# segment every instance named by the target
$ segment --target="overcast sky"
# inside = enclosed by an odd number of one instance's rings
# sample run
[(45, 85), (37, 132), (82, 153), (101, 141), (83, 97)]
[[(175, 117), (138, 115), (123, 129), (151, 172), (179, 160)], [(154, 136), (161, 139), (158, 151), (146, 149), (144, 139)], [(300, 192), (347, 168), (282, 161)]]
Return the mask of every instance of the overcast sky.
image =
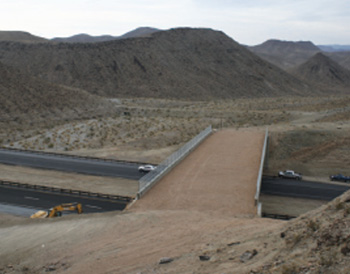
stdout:
[(0, 30), (21, 30), (47, 38), (71, 36), (75, 34), (86, 33), (93, 35), (109, 34), (118, 36), (138, 27), (147, 26), (163, 29), (179, 27), (204, 27), (222, 31), (238, 42), (249, 45), (257, 45), (271, 38), (292, 41), (311, 41), (316, 44), (345, 44), (350, 45), (350, 0), (209, 0), (0, 0)]

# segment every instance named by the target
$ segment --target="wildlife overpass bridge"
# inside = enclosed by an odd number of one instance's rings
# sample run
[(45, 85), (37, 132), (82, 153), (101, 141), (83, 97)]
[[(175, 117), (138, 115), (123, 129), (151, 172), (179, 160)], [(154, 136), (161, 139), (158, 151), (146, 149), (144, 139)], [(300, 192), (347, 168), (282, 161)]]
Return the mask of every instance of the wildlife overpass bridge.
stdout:
[(239, 130), (228, 129), (215, 132), (207, 137), (199, 146), (173, 169), (161, 179), (140, 199), (129, 209), (133, 211), (154, 210), (183, 210), (212, 211), (216, 214), (243, 215), (256, 215), (257, 211), (256, 201), (257, 185), (257, 179), (261, 174), (260, 170), (262, 154), (265, 140), (265, 131), (251, 130), (253, 129)]

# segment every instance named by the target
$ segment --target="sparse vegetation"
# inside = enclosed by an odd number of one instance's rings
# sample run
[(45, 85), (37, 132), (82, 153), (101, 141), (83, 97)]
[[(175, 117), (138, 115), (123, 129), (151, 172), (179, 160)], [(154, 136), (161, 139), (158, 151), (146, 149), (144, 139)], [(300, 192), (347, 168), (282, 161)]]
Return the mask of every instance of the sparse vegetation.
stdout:
[[(159, 162), (211, 123), (214, 128), (261, 129), (269, 128), (270, 135), (268, 168), (264, 171), (273, 175), (280, 169), (294, 169), (314, 178), (318, 176), (327, 181), (329, 174), (348, 171), (350, 142), (349, 108), (350, 97), (348, 93), (334, 95), (333, 91), (321, 92), (263, 61), (221, 33), (201, 29), (195, 37), (194, 32), (181, 29), (159, 34), (158, 39), (130, 39), (126, 41), (102, 43), (103, 50), (97, 45), (23, 45), (19, 43), (2, 42), (0, 62), (0, 145), (23, 149), (45, 150), (126, 160)], [(158, 210), (121, 214), (111, 213), (45, 222), (34, 223), (29, 220), (0, 222), (2, 240), (0, 272), (34, 272), (52, 271), (91, 272), (96, 265), (107, 268), (103, 272), (117, 273), (121, 268), (124, 273), (286, 273), (347, 273), (349, 268), (350, 240), (350, 198), (348, 193), (324, 207), (287, 222), (242, 216), (221, 216), (217, 213), (185, 210)], [(81, 177), (79, 181), (69, 174), (53, 176), (52, 171), (35, 171), (7, 166), (6, 178), (23, 178), (27, 173), (30, 184), (39, 180), (53, 180), (49, 183), (75, 185), (84, 191), (88, 184), (95, 193), (105, 189), (107, 178), (102, 179)], [(175, 260), (166, 266), (157, 264), (160, 256), (174, 256)], [(124, 182), (125, 193), (136, 193), (138, 184), (133, 182), (133, 192), (129, 182)], [(321, 204), (315, 203), (300, 209), (298, 215)], [(109, 187), (119, 194), (114, 179), (110, 178)], [(209, 256), (210, 260), (200, 262), (198, 254)], [(248, 254), (247, 260), (240, 260), (240, 254)], [(67, 260), (67, 249), (75, 251)], [(293, 207), (289, 199), (284, 207)], [(108, 99), (94, 95), (108, 95)], [(60, 181), (65, 176), (69, 183)], [(66, 61), (66, 65), (56, 63)]]

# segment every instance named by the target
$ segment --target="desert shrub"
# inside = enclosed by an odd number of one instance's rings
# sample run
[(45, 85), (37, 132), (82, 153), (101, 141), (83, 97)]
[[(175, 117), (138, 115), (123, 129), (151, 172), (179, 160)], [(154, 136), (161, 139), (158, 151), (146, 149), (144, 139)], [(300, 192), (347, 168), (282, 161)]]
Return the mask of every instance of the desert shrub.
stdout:
[(345, 217), (350, 214), (350, 207), (348, 206), (347, 206), (344, 211), (344, 217)]
[(336, 264), (336, 254), (333, 250), (333, 252), (330, 252), (326, 254), (323, 254), (320, 259), (320, 265), (324, 266), (325, 267), (329, 267), (335, 264)]
[(316, 231), (318, 230), (320, 226), (319, 223), (315, 222), (317, 221), (310, 220), (307, 225), (308, 228), (315, 232)]
[(49, 144), (51, 140), (51, 138), (50, 137), (46, 137), (43, 142), (45, 144)]
[(335, 202), (335, 209), (338, 210), (344, 209), (345, 205), (345, 204), (343, 201), (342, 203), (340, 199), (337, 199)]
[(299, 267), (294, 264), (286, 264), (288, 265), (283, 265), (281, 271), (282, 274), (296, 274), (300, 273), (299, 271)]

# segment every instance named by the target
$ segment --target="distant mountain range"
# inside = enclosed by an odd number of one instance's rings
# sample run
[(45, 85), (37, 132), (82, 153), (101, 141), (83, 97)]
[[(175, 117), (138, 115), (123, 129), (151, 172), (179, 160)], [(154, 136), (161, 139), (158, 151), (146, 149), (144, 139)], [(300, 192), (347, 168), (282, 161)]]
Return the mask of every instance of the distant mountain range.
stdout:
[(321, 50), (311, 42), (297, 42), (274, 40), (269, 40), (259, 45), (248, 48), (251, 49), (250, 50), (264, 59), (284, 69), (288, 69), (302, 63), (308, 59)]
[(39, 113), (44, 122), (49, 115), (54, 119), (56, 115), (67, 119), (88, 114), (90, 108), (100, 109), (100, 114), (113, 109), (109, 102), (101, 97), (118, 98), (156, 98), (190, 100), (205, 100), (289, 96), (313, 96), (333, 94), (350, 94), (350, 51), (325, 52), (310, 42), (294, 42), (271, 40), (254, 47), (243, 46), (221, 32), (208, 29), (181, 28), (164, 31), (148, 28), (140, 28), (116, 39), (105, 41), (109, 36), (94, 37), (83, 35), (75, 36), (62, 43), (43, 39), (24, 32), (0, 32), (0, 119), (11, 119), (19, 115), (25, 117)]
[[(345, 68), (350, 69), (350, 51), (344, 51), (349, 46), (342, 46), (338, 48), (343, 50), (336, 51), (336, 46), (329, 46), (328, 51), (324, 51), (319, 47), (308, 41), (306, 42), (302, 41), (298, 42), (288, 41), (273, 40), (269, 40), (257, 46), (248, 47), (250, 50), (262, 58), (276, 65), (285, 70), (288, 70), (300, 65), (306, 61), (317, 53), (322, 52), (326, 55)], [(329, 50), (331, 47), (333, 50)]]
[[(156, 28), (148, 27), (139, 27), (120, 36), (104, 35), (96, 36), (92, 36), (88, 34), (83, 33), (75, 35), (68, 37), (59, 37), (48, 39), (30, 34), (30, 33), (22, 31), (0, 31), (0, 41), (31, 42), (29, 43), (42, 42), (57, 42), (80, 43), (87, 43), (102, 42), (120, 39), (147, 36), (155, 32), (162, 31), (162, 30)], [(263, 44), (250, 47), (251, 50), (259, 52), (259, 48), (263, 48), (266, 51), (266, 47), (277, 48), (279, 43), (283, 47), (290, 46), (294, 43), (302, 45), (305, 49), (309, 47), (309, 50), (315, 50), (315, 47), (319, 50), (326, 52), (337, 52), (350, 51), (350, 45), (339, 45), (335, 44), (325, 45), (318, 45), (316, 46), (311, 42), (299, 42), (283, 41), (274, 39), (264, 42)], [(269, 52), (264, 52), (268, 54)]]
[(54, 83), (86, 90), (93, 94), (111, 97), (144, 97), (201, 100), (232, 98), (314, 94), (312, 87), (297, 79), (281, 69), (263, 60), (233, 40), (222, 32), (208, 29), (199, 29), (181, 28), (154, 32), (149, 36), (130, 39), (120, 39), (98, 43), (48, 43), (30, 44), (3, 42), (0, 45), (0, 61), (7, 65), (15, 67), (24, 73), (39, 77), (43, 80)]
[(0, 41), (10, 41), (14, 42), (31, 43), (38, 43), (47, 42), (50, 40), (41, 37), (35, 36), (27, 32), (21, 31), (0, 31)]
[(51, 39), (42, 38), (23, 31), (0, 31), (0, 41), (7, 41), (27, 43), (45, 43), (52, 42), (61, 43), (59, 42), (68, 43), (92, 43), (109, 41), (113, 40), (147, 36), (155, 32), (162, 31), (156, 28), (146, 27), (141, 27), (136, 29), (119, 36), (104, 35), (100, 36), (92, 36), (88, 34), (79, 34), (69, 37), (59, 37)]
[(322, 51), (329, 52), (335, 52), (350, 51), (350, 45), (317, 45), (317, 47), (319, 47)]
[(104, 35), (100, 36), (91, 36), (87, 34), (80, 34), (76, 35), (66, 38), (55, 38), (51, 39), (51, 41), (56, 42), (77, 43), (89, 43), (102, 42), (114, 40), (119, 39), (124, 39), (129, 38), (146, 36), (158, 31), (160, 31), (159, 29), (147, 27), (141, 27), (129, 32), (128, 32), (123, 35), (119, 36)]

